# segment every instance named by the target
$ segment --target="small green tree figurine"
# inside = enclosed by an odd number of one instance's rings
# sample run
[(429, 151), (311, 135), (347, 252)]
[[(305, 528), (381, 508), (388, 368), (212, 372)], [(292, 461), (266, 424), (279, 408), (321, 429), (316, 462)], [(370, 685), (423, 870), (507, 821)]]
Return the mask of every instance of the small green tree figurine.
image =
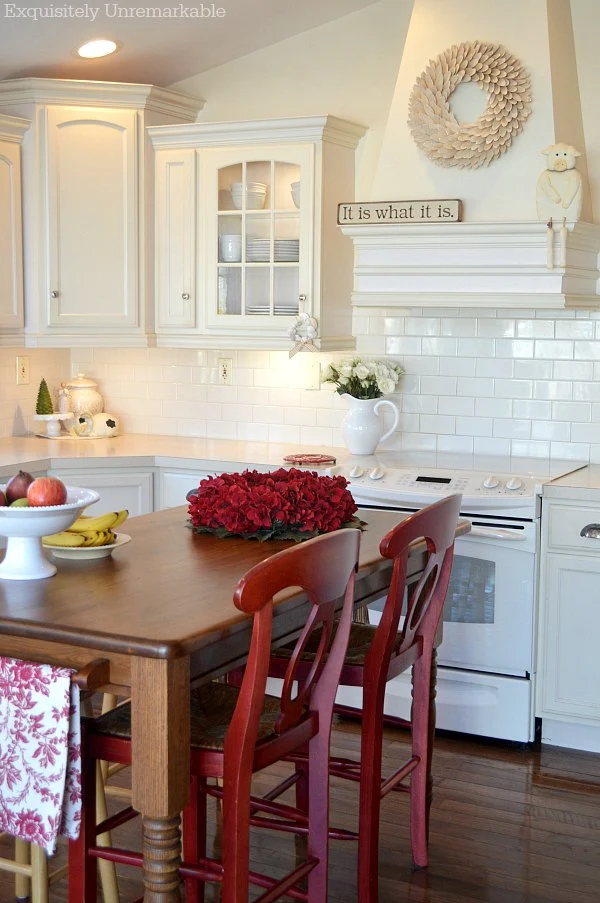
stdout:
[(54, 412), (52, 399), (45, 379), (42, 379), (39, 388), (36, 403), (36, 414), (43, 415), (51, 414)]

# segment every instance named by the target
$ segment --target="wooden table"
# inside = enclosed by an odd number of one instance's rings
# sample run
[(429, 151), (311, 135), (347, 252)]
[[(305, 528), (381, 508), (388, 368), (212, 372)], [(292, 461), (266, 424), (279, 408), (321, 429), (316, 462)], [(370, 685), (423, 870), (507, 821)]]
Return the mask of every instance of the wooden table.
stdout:
[[(50, 579), (26, 581), (0, 581), (0, 654), (78, 668), (98, 657), (109, 659), (111, 685), (132, 696), (133, 805), (142, 813), (145, 903), (173, 903), (180, 900), (178, 869), (180, 851), (179, 815), (188, 798), (189, 750), (189, 681), (214, 677), (245, 661), (251, 622), (233, 606), (232, 595), (237, 581), (250, 567), (289, 544), (198, 536), (187, 528), (187, 506), (130, 519), (125, 526), (133, 541), (106, 559), (91, 561), (56, 560), (59, 572)], [(361, 513), (369, 525), (362, 538), (356, 600), (364, 603), (381, 595), (388, 584), (390, 565), (379, 556), (379, 540), (399, 520), (399, 513), (370, 511)], [(303, 601), (298, 595), (278, 600), (273, 627), (275, 640), (290, 638), (303, 620)], [(410, 572), (418, 574), (424, 549), (416, 548), (410, 560)], [(463, 523), (458, 529), (464, 533), (469, 527)]]

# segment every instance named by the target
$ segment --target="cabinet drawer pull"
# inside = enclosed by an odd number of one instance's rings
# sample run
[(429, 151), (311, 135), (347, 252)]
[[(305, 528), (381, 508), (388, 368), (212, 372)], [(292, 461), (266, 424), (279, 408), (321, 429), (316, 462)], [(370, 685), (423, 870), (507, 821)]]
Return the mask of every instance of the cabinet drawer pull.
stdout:
[(600, 540), (600, 524), (596, 523), (592, 523), (583, 527), (580, 533), (580, 537), (595, 539)]

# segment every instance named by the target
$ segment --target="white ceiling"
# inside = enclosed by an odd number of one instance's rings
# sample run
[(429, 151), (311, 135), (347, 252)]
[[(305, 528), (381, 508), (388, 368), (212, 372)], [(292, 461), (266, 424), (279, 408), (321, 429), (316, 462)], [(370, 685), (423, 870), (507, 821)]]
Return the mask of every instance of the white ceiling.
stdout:
[[(98, 3), (94, 0), (37, 0), (37, 4), (17, 1), (0, 4), (0, 79), (34, 76), (148, 83), (167, 86), (201, 72), (368, 6), (378, 0), (223, 0), (217, 3), (167, 0), (143, 8), (132, 0), (122, 0), (118, 3)], [(82, 43), (100, 37), (112, 38), (123, 45), (119, 52), (102, 60), (82, 60), (73, 56), (72, 51)], [(200, 10), (204, 6), (205, 11), (224, 9), (224, 16), (182, 17), (180, 10)], [(145, 14), (123, 16), (123, 12), (140, 10)], [(167, 10), (179, 11), (179, 17), (167, 17)]]

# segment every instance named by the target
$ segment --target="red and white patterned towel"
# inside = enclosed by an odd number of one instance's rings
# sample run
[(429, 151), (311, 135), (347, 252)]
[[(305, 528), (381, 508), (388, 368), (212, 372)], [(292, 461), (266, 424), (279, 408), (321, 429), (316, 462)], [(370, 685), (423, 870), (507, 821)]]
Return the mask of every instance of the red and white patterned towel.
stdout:
[(54, 854), (59, 833), (75, 840), (79, 834), (81, 815), (81, 746), (79, 688), (71, 682), (72, 670), (0, 657), (0, 830), (41, 846), (50, 855)]

